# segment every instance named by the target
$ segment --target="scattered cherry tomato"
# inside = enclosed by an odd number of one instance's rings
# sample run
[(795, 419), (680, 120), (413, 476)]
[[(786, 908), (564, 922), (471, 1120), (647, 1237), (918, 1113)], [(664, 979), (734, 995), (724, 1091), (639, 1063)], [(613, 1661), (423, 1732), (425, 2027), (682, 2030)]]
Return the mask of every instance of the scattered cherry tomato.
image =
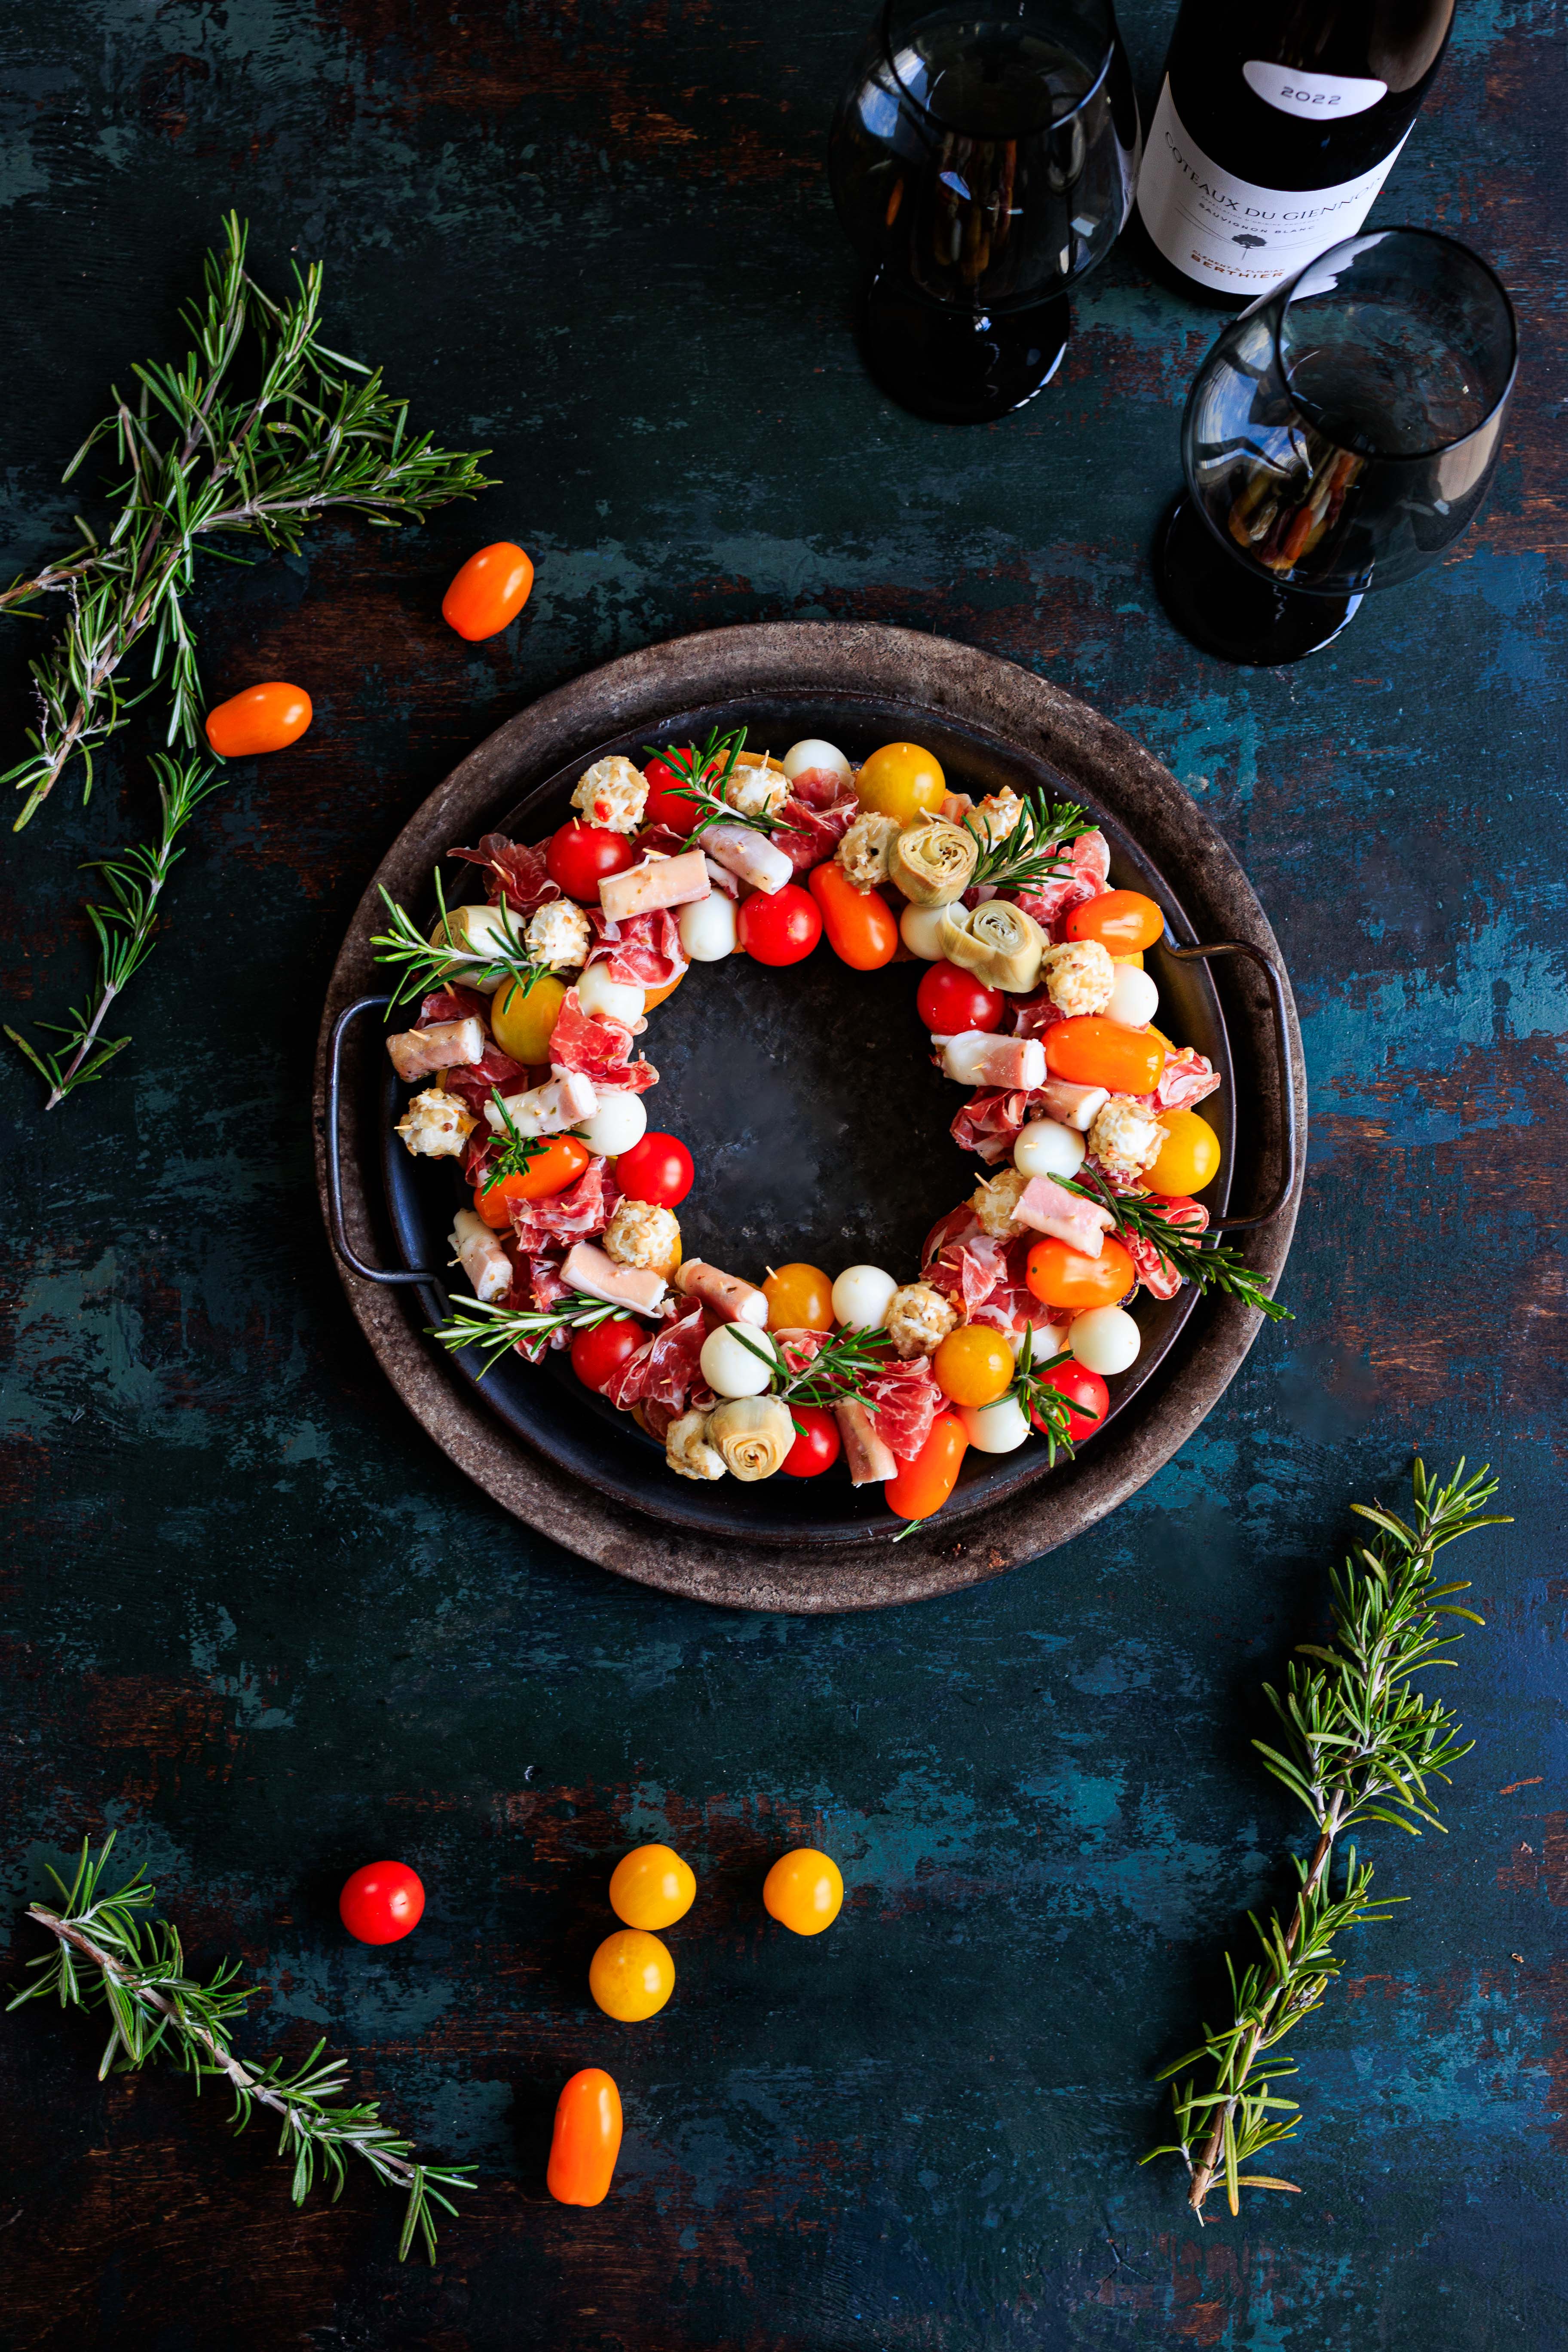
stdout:
[(535, 1068), (548, 1062), (550, 1038), (567, 991), (564, 982), (552, 974), (541, 973), (526, 988), (518, 981), (505, 981), (490, 1000), (490, 1024), (496, 1045), (514, 1060)]
[(365, 1864), (350, 1875), (340, 1894), (340, 1916), (350, 1935), (364, 1944), (381, 1945), (402, 1939), (419, 1923), (426, 1902), (422, 1883), (410, 1867), (392, 1860)]
[(928, 1030), (936, 1034), (955, 1035), (970, 1031), (991, 1033), (999, 1028), (1005, 1004), (1004, 993), (945, 959), (929, 964), (917, 989), (916, 1004), (919, 1016)]
[[(1100, 1375), (1073, 1360), (1039, 1375), (1040, 1385), (1057, 1390), (1068, 1402), (1068, 1435), (1075, 1445), (1096, 1433), (1110, 1407), (1109, 1389)], [(1038, 1411), (1034, 1415), (1036, 1426), (1043, 1430), (1048, 1426)]]
[(605, 2070), (588, 2067), (571, 2077), (561, 2093), (556, 2108), (547, 2174), (548, 2191), (558, 2202), (588, 2207), (602, 2203), (611, 2185), (622, 2139), (623, 2114), (617, 2085)]
[(694, 1902), (697, 1881), (689, 1865), (666, 1843), (651, 1843), (631, 1850), (618, 1861), (609, 1881), (609, 1902), (614, 1914), (629, 1927), (646, 1931), (667, 1927), (684, 1916)]
[(443, 618), (467, 641), (487, 639), (508, 626), (527, 602), (533, 583), (534, 568), (527, 553), (514, 543), (503, 541), (490, 544), (468, 558), (452, 580), (441, 605)]
[(615, 1164), (616, 1181), (622, 1192), (636, 1201), (672, 1209), (687, 1197), (694, 1182), (694, 1164), (689, 1150), (673, 1135), (649, 1130), (634, 1145), (616, 1158)]
[(591, 1156), (586, 1145), (574, 1136), (562, 1135), (546, 1139), (543, 1150), (520, 1171), (505, 1176), (487, 1191), (482, 1181), (474, 1186), (474, 1210), (493, 1231), (507, 1232), (511, 1225), (507, 1203), (513, 1200), (530, 1201), (552, 1197), (568, 1188), (584, 1171)]
[(899, 944), (898, 922), (887, 902), (876, 890), (858, 889), (837, 863), (824, 863), (810, 871), (807, 886), (821, 912), (830, 947), (840, 961), (855, 971), (878, 970), (892, 960)]
[(1100, 1015), (1074, 1016), (1051, 1024), (1044, 1038), (1047, 1064), (1051, 1075), (1079, 1084), (1105, 1087), (1116, 1093), (1141, 1095), (1152, 1092), (1157, 1085), (1166, 1059), (1166, 1047), (1152, 1030), (1133, 1030)]
[(1219, 1138), (1208, 1122), (1192, 1109), (1178, 1109), (1163, 1114), (1158, 1123), (1165, 1131), (1167, 1139), (1153, 1167), (1142, 1179), (1147, 1190), (1164, 1198), (1194, 1194), (1207, 1185), (1217, 1172), (1222, 1156)]
[(833, 1413), (824, 1409), (792, 1403), (791, 1412), (799, 1427), (794, 1444), (780, 1466), (785, 1474), (797, 1477), (815, 1477), (831, 1468), (839, 1457), (842, 1440)]
[(300, 739), (311, 724), (313, 712), (310, 696), (301, 688), (281, 681), (258, 684), (227, 699), (208, 713), (204, 726), (210, 749), (224, 759), (269, 752), (286, 748)]
[(884, 1484), (886, 1505), (895, 1515), (909, 1520), (924, 1520), (942, 1509), (953, 1490), (969, 1441), (963, 1423), (956, 1412), (938, 1412), (924, 1444), (911, 1460), (901, 1465), (896, 1475)]
[(921, 746), (907, 742), (894, 742), (872, 752), (854, 777), (857, 795), (862, 809), (894, 816), (905, 823), (919, 814), (939, 808), (947, 793), (944, 772), (939, 761)]
[(831, 1858), (818, 1850), (805, 1848), (785, 1853), (771, 1868), (763, 1884), (763, 1905), (770, 1915), (795, 1933), (813, 1936), (830, 1927), (841, 1908), (844, 1890), (840, 1871)]
[(803, 1262), (791, 1262), (769, 1273), (762, 1286), (768, 1304), (768, 1328), (774, 1330), (792, 1328), (830, 1331), (834, 1324), (831, 1278), (821, 1269)]
[(596, 1949), (590, 1966), (589, 1989), (595, 2004), (607, 2015), (620, 2021), (642, 2021), (657, 2013), (669, 1999), (675, 1981), (673, 1961), (668, 1950), (657, 1936), (640, 1929), (624, 1928), (605, 1938)]
[(1015, 1366), (1012, 1351), (1000, 1333), (988, 1326), (970, 1323), (949, 1333), (939, 1344), (931, 1361), (937, 1386), (947, 1399), (954, 1404), (979, 1407), (990, 1404), (1005, 1394), (1014, 1379)]
[(1162, 938), (1165, 928), (1163, 912), (1151, 898), (1133, 890), (1113, 889), (1072, 908), (1061, 927), (1066, 940), (1099, 941), (1115, 958), (1152, 948)]
[(1091, 1257), (1056, 1237), (1044, 1238), (1031, 1246), (1026, 1263), (1026, 1282), (1031, 1294), (1047, 1307), (1084, 1310), (1120, 1303), (1133, 1286), (1137, 1273), (1130, 1253), (1115, 1236), (1106, 1234), (1100, 1257)]
[(817, 906), (807, 891), (794, 884), (785, 884), (774, 894), (753, 892), (742, 901), (737, 922), (741, 948), (763, 965), (784, 967), (801, 961), (813, 951), (822, 935), (823, 920)]
[(616, 1317), (577, 1331), (569, 1351), (573, 1369), (581, 1383), (600, 1393), (649, 1336), (642, 1327), (627, 1317)]
[(565, 896), (584, 903), (599, 904), (599, 881), (632, 866), (637, 856), (629, 836), (605, 828), (589, 826), (574, 818), (560, 828), (552, 837), (546, 854), (546, 871)]

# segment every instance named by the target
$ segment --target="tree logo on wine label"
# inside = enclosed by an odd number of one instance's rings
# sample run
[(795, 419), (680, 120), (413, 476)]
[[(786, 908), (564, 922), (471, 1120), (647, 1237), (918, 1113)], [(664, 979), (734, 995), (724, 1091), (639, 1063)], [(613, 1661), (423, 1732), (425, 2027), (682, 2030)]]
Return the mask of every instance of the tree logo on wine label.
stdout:
[(1267, 239), (1263, 236), (1248, 233), (1240, 233), (1234, 236), (1230, 241), (1245, 248), (1258, 248), (1267, 245)]

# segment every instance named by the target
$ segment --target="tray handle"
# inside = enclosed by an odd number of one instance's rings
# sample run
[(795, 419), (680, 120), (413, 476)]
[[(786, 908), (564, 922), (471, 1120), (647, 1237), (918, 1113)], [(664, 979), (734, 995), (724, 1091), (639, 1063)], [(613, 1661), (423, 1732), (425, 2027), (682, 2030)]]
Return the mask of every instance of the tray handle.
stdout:
[(360, 1014), (372, 1010), (385, 1012), (393, 1001), (389, 994), (365, 996), (349, 1004), (339, 1016), (332, 1029), (328, 1066), (326, 1093), (326, 1152), (329, 1231), (335, 1250), (342, 1261), (363, 1279), (383, 1286), (408, 1286), (433, 1282), (439, 1278), (425, 1269), (388, 1270), (367, 1265), (352, 1247), (345, 1228), (342, 1192), (340, 1125), (342, 1051), (348, 1028)]
[(1299, 1132), (1289, 1059), (1285, 984), (1281, 971), (1269, 957), (1250, 942), (1236, 940), (1183, 947), (1173, 942), (1168, 931), (1163, 944), (1165, 952), (1179, 961), (1194, 961), (1236, 954), (1248, 958), (1263, 973), (1271, 999), (1276, 1058), (1282, 1097), (1281, 1171), (1276, 1189), (1264, 1209), (1250, 1215), (1226, 1215), (1211, 1219), (1208, 1230), (1236, 1232), (1256, 1229), (1271, 1222), (1283, 1209), (1294, 1191), (1298, 1178)]

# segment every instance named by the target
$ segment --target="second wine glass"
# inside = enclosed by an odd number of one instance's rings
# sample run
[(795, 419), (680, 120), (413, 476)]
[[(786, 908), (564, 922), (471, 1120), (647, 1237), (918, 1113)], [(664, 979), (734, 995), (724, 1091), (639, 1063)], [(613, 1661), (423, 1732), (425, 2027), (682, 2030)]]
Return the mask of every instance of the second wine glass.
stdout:
[(1071, 322), (1065, 289), (1101, 260), (1128, 218), (1140, 143), (1135, 98), (1110, 0), (979, 0), (979, 5), (930, 7), (916, 0), (887, 0), (834, 121), (831, 179), (842, 222), (870, 268), (864, 318), (865, 355), (877, 381), (905, 407), (949, 422), (985, 421), (1023, 404), (1048, 382), (1065, 350)]

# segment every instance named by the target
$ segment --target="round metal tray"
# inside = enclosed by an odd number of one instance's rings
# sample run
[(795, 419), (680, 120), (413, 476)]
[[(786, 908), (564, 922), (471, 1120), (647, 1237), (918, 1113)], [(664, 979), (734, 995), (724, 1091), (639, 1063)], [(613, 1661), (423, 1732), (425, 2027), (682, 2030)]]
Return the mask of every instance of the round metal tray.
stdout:
[[(341, 1139), (341, 1266), (353, 1307), (395, 1386), (440, 1446), (507, 1509), (617, 1573), (719, 1602), (805, 1611), (884, 1605), (973, 1582), (1048, 1549), (1105, 1514), (1165, 1461), (1223, 1391), (1261, 1321), (1253, 1311), (1185, 1289), (1168, 1304), (1139, 1298), (1145, 1348), (1117, 1390), (1111, 1420), (1074, 1463), (1046, 1472), (1042, 1447), (969, 1462), (942, 1518), (900, 1546), (879, 1488), (853, 1490), (843, 1478), (701, 1486), (671, 1477), (652, 1441), (574, 1381), (558, 1355), (536, 1369), (511, 1359), (476, 1383), (477, 1362), (443, 1358), (423, 1329), (446, 1310), (441, 1272), (456, 1193), (449, 1166), (416, 1162), (389, 1143), (395, 1096), (375, 1016), (346, 1024), (346, 1008), (385, 989), (367, 945), (384, 913), (377, 887), (433, 918), (431, 869), (451, 846), (491, 829), (534, 839), (563, 820), (573, 782), (591, 759), (743, 721), (759, 746), (823, 732), (856, 757), (898, 735), (927, 742), (962, 789), (1044, 788), (1089, 805), (1111, 839), (1113, 881), (1144, 889), (1165, 908), (1169, 938), (1151, 959), (1163, 994), (1162, 1025), (1210, 1055), (1226, 1080), (1210, 1108), (1225, 1141), (1226, 1223), (1248, 1227), (1243, 1253), (1268, 1279), (1283, 1265), (1300, 1192), (1292, 1144), (1306, 1107), (1299, 1034), (1268, 923), (1224, 844), (1164, 769), (1091, 710), (1012, 665), (939, 639), (876, 627), (784, 625), (709, 633), (628, 656), (542, 699), (481, 744), (416, 812), (374, 877), (339, 956), (323, 1019), (316, 1086), (318, 1166), (324, 1206)], [(694, 1150), (700, 1183), (679, 1213), (688, 1249), (749, 1275), (797, 1255), (832, 1266), (867, 1257), (910, 1279), (925, 1229), (972, 1189), (979, 1171), (945, 1132), (960, 1095), (931, 1067), (907, 964), (854, 975), (822, 948), (803, 965), (773, 971), (740, 958), (694, 971), (652, 1019), (642, 1046), (662, 1072), (652, 1120), (679, 1131)], [(1237, 950), (1210, 963), (1202, 950), (1219, 941)]]

